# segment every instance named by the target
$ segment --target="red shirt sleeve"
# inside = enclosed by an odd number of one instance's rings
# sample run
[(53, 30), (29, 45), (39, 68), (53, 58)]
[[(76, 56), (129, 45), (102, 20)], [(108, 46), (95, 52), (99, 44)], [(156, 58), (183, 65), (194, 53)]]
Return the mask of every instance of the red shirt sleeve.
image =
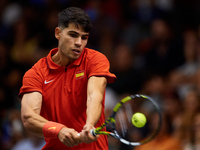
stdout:
[(115, 82), (116, 78), (116, 76), (109, 71), (110, 69), (110, 64), (106, 56), (99, 52), (96, 52), (93, 56), (92, 54), (91, 60), (90, 58), (89, 62), (90, 60), (88, 68), (89, 69), (89, 73), (88, 77), (95, 76), (103, 76), (107, 78), (107, 82), (110, 83), (111, 83)]
[(35, 91), (42, 93), (43, 80), (41, 74), (36, 70), (35, 66), (33, 67), (26, 72), (23, 78), (22, 84), (23, 83), (22, 87), (20, 88), (19, 97), (22, 98), (23, 94), (31, 92), (37, 92)]

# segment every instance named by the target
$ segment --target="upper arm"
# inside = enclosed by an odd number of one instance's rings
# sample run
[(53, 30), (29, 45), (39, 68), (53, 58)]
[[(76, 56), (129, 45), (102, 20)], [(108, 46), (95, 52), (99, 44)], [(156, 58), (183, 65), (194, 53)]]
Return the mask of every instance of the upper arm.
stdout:
[(26, 118), (27, 118), (33, 114), (33, 113), (40, 114), (42, 103), (42, 94), (38, 92), (32, 92), (30, 93), (25, 93), (22, 98), (21, 105), (21, 109), (22, 121), (24, 122)]
[(42, 86), (43, 88), (44, 78), (44, 73), (42, 73), (42, 70), (39, 70), (35, 67), (33, 67), (30, 69), (24, 74), (22, 82), (23, 84), (21, 88), (20, 89), (19, 97), (20, 97), (21, 99), (24, 94), (29, 94), (33, 93), (35, 96), (34, 92), (37, 92), (35, 91), (42, 93), (43, 91)]
[(101, 101), (103, 100), (103, 96), (105, 91), (105, 88), (107, 84), (107, 81), (105, 77), (99, 77), (93, 76), (89, 78), (88, 83), (87, 93), (88, 95), (89, 101), (93, 99)]

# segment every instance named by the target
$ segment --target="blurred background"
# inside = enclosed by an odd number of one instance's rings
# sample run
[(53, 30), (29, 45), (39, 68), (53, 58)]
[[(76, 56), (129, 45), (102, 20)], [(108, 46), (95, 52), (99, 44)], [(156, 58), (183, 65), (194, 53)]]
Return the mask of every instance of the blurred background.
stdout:
[[(36, 137), (25, 130), (22, 125), (20, 115), (20, 100), (17, 95), (22, 84), (22, 77), (27, 70), (42, 57), (46, 56), (51, 49), (57, 47), (57, 41), (54, 35), (54, 30), (57, 25), (57, 16), (59, 11), (70, 6), (76, 6), (85, 10), (91, 18), (93, 26), (87, 47), (97, 50), (106, 55), (110, 62), (111, 68), (111, 72), (116, 74), (118, 78), (117, 82), (108, 85), (106, 91), (106, 107), (105, 112), (107, 116), (115, 104), (122, 98), (127, 95), (138, 93), (152, 96), (159, 104), (162, 109), (164, 117), (164, 128), (159, 136), (149, 148), (154, 147), (154, 150), (200, 150), (200, 47), (200, 0), (0, 0), (0, 119), (0, 150), (40, 150), (44, 144), (44, 140)], [(140, 148), (126, 148), (115, 140), (109, 139), (109, 149), (114, 150), (129, 149), (140, 150)]]

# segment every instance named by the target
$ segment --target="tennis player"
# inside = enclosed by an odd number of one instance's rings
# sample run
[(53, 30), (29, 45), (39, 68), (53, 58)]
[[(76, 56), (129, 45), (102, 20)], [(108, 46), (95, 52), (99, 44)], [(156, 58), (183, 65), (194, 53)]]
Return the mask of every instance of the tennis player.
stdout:
[(107, 84), (115, 81), (116, 77), (115, 75), (109, 72), (110, 64), (106, 57), (100, 52), (85, 47), (88, 41), (90, 31), (92, 27), (89, 16), (81, 9), (74, 7), (69, 7), (58, 14), (58, 27), (55, 28), (55, 36), (58, 40), (58, 47), (51, 50), (47, 56), (47, 57), (42, 58), (30, 69), (26, 72), (23, 78), (23, 84), (20, 90), (19, 96), (22, 98), (21, 107), (21, 116), (25, 128), (37, 135), (45, 138), (46, 144), (43, 148), (43, 150), (75, 150), (79, 149), (84, 150), (108, 150), (108, 144), (106, 136), (101, 135), (96, 137), (91, 136), (89, 132), (96, 126), (100, 126), (105, 120), (104, 114), (105, 88)]

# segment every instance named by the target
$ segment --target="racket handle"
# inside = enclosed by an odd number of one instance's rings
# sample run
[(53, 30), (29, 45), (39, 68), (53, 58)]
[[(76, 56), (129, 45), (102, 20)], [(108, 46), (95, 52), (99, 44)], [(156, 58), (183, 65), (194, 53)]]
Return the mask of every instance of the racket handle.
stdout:
[(92, 130), (91, 128), (90, 133), (91, 135), (96, 136), (96, 134), (93, 128)]

